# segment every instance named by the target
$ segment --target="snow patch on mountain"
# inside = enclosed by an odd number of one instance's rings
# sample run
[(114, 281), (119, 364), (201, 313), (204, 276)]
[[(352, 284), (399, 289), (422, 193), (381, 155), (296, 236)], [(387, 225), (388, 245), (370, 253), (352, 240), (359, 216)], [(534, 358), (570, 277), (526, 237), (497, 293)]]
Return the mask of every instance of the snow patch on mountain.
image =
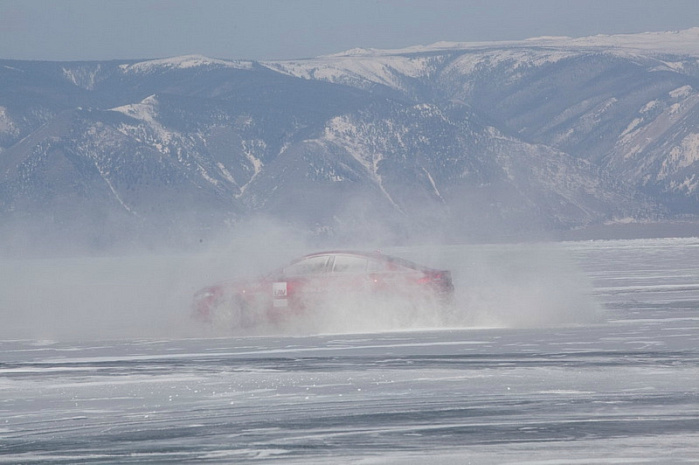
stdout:
[[(168, 144), (172, 139), (172, 132), (168, 130), (157, 121), (158, 111), (158, 101), (155, 95), (151, 95), (139, 103), (126, 105), (114, 108), (111, 111), (119, 112), (143, 122), (154, 131), (157, 136), (158, 140), (152, 143), (160, 152), (167, 151), (163, 144)], [(133, 133), (134, 127), (122, 124), (119, 129), (126, 134), (128, 132)]]
[(262, 63), (266, 67), (285, 74), (306, 79), (320, 80), (366, 88), (366, 83), (380, 84), (399, 90), (406, 90), (404, 78), (421, 79), (433, 77), (445, 64), (444, 74), (455, 72), (461, 75), (467, 75), (486, 68), (493, 68), (505, 64), (514, 69), (540, 66), (557, 62), (577, 54), (575, 51), (553, 49), (548, 51), (521, 49), (504, 49), (496, 51), (490, 50), (463, 54), (455, 58), (445, 55), (380, 54), (369, 53), (357, 55), (334, 55), (305, 60), (270, 62)]
[(690, 85), (686, 85), (681, 87), (670, 92), (669, 93), (670, 97), (677, 99), (679, 98), (683, 98), (687, 97), (692, 93), (693, 89)]
[(424, 172), (428, 179), (431, 187), (436, 196), (442, 203), (446, 203), (446, 202), (442, 196), (442, 195), (437, 186), (433, 177), (429, 171), (426, 168), (422, 167), (422, 171)]
[(291, 61), (271, 62), (261, 63), (266, 67), (285, 74), (311, 80), (322, 80), (330, 82), (351, 85), (358, 87), (367, 87), (362, 83), (369, 82), (386, 86), (397, 89), (404, 90), (404, 86), (402, 81), (405, 77), (412, 78), (426, 77), (434, 72), (439, 61), (444, 59), (440, 57), (416, 56), (385, 56), (378, 58), (371, 56), (365, 57), (326, 56), (316, 59)]
[(122, 198), (120, 194), (112, 182), (109, 177), (109, 173), (104, 170), (100, 164), (96, 162), (95, 165), (103, 180), (104, 180), (113, 196), (122, 207), (128, 212), (133, 214), (137, 214)]
[(233, 176), (223, 163), (217, 161), (216, 165), (217, 167), (224, 176), (225, 179), (232, 184), (237, 185), (237, 182)]
[(516, 69), (524, 67), (536, 67), (554, 63), (572, 56), (576, 55), (576, 52), (555, 50), (546, 51), (522, 49), (504, 49), (496, 51), (490, 51), (479, 53), (470, 53), (462, 55), (457, 58), (445, 69), (444, 73), (457, 72), (462, 75), (468, 75), (484, 69), (492, 69), (502, 65), (506, 65), (512, 69)]
[[(664, 104), (656, 100), (649, 102), (640, 110), (641, 116), (633, 119), (620, 136), (619, 143), (627, 148), (626, 158), (638, 152), (647, 145), (655, 141), (675, 122), (699, 104), (699, 93), (695, 93), (690, 86), (684, 86), (669, 93), (672, 98), (680, 99), (680, 101), (667, 106), (658, 115), (652, 115), (651, 112)], [(627, 147), (635, 147), (631, 150)]]
[(259, 151), (263, 153), (266, 148), (266, 143), (260, 139), (255, 139), (257, 140), (242, 141), (243, 153), (245, 157), (252, 167), (253, 173), (246, 183), (239, 187), (239, 192), (234, 196), (238, 198), (242, 197), (247, 189), (255, 178), (262, 172), (264, 165), (261, 159), (254, 155)]
[(6, 136), (15, 137), (19, 135), (19, 129), (16, 125), (13, 120), (9, 115), (6, 107), (0, 106), (0, 136)]
[(219, 181), (210, 175), (206, 169), (200, 164), (196, 164), (196, 169), (197, 171), (203, 179), (214, 186), (219, 186)]
[(647, 113), (649, 112), (659, 105), (661, 103), (657, 100), (653, 100), (644, 105), (644, 106), (640, 111), (640, 113)]
[[(699, 162), (699, 134), (693, 133), (683, 138), (679, 146), (674, 146), (670, 151), (666, 159), (663, 161), (660, 172), (658, 174), (658, 179), (663, 179), (677, 171)], [(691, 193), (696, 187), (696, 182), (690, 190)]]
[(88, 90), (94, 90), (96, 84), (98, 75), (102, 69), (101, 63), (96, 65), (86, 65), (75, 67), (68, 67), (66, 66), (62, 67), (63, 76), (70, 82), (76, 86)]
[(252, 68), (252, 62), (246, 61), (233, 61), (214, 59), (199, 55), (188, 55), (169, 58), (150, 60), (133, 64), (123, 64), (119, 66), (122, 72), (126, 74), (133, 73), (143, 73), (143, 74), (166, 70), (187, 69), (199, 67), (219, 67), (248, 70)]
[(342, 146), (349, 152), (352, 157), (360, 163), (377, 183), (381, 185), (381, 178), (378, 172), (378, 164), (383, 158), (382, 154), (367, 148), (361, 141), (364, 140), (360, 135), (360, 129), (351, 121), (349, 117), (340, 116), (331, 119), (326, 126), (325, 130), (324, 139)]

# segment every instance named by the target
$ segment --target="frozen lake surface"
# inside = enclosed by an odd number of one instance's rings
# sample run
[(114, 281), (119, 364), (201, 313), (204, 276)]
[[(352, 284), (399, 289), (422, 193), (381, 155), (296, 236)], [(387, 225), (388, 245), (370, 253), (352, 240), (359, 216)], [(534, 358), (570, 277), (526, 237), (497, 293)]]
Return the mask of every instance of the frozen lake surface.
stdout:
[[(431, 328), (402, 327), (344, 333), (332, 326), (323, 334), (284, 333), (249, 336), (198, 334), (185, 319), (163, 320), (162, 308), (137, 320), (145, 331), (163, 322), (155, 337), (128, 333), (122, 319), (137, 319), (126, 296), (135, 283), (161, 269), (173, 270), (171, 261), (143, 264), (140, 276), (122, 276), (122, 263), (107, 259), (61, 260), (1, 264), (5, 284), (0, 285), (3, 316), (19, 310), (28, 317), (12, 319), (0, 333), (0, 463), (175, 463), (540, 464), (699, 463), (699, 239), (673, 239), (583, 242), (536, 246), (447, 247), (437, 250), (403, 249), (401, 255), (456, 267), (455, 278), (460, 294), (456, 304), (465, 315), (458, 326)], [(88, 289), (109, 297), (107, 312), (77, 332), (67, 330), (80, 324), (65, 307), (72, 305), (81, 321), (90, 314), (76, 302), (87, 299)], [(57, 271), (61, 291), (47, 297), (30, 282)], [(92, 281), (86, 282), (79, 270), (90, 260)], [(155, 302), (158, 295), (140, 291), (140, 301)], [(192, 289), (182, 284), (172, 298), (188, 295)], [(114, 335), (100, 326), (104, 324), (116, 329)], [(41, 330), (29, 338), (31, 325)]]

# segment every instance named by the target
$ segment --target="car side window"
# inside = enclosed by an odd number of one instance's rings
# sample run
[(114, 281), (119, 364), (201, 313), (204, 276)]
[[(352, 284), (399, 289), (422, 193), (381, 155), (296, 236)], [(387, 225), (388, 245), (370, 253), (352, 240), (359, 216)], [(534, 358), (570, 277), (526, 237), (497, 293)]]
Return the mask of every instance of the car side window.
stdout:
[(299, 276), (319, 274), (325, 272), (329, 256), (325, 255), (310, 257), (291, 264), (284, 269), (283, 272), (285, 276)]
[(363, 257), (347, 255), (336, 255), (334, 261), (332, 273), (364, 273), (367, 269), (367, 259)]

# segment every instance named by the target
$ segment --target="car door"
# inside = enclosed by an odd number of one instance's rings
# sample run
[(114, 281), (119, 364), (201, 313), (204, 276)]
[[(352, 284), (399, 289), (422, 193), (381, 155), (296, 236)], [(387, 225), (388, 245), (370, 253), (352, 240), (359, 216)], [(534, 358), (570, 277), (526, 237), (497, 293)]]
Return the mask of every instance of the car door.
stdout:
[(329, 284), (332, 292), (339, 294), (357, 294), (364, 293), (368, 288), (368, 273), (367, 275), (368, 259), (366, 256), (353, 254), (335, 254), (330, 266), (330, 279)]
[(333, 257), (329, 254), (322, 254), (305, 257), (290, 264), (282, 270), (281, 276), (272, 283), (272, 291), (274, 302), (274, 307), (285, 307), (292, 305), (304, 307), (308, 299), (324, 291), (327, 285), (327, 273)]

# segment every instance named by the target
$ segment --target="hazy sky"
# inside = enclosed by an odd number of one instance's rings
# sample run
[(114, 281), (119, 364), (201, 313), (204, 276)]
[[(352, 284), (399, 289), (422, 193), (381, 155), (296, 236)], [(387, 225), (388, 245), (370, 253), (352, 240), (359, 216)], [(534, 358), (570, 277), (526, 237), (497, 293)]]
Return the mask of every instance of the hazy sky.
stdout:
[(200, 54), (217, 58), (266, 60), (310, 57), (337, 52), (356, 47), (391, 48), (430, 44), (439, 41), (482, 41), (520, 39), (545, 35), (566, 35), (574, 37), (602, 34), (679, 30), (699, 26), (699, 0), (59, 0), (0, 0), (0, 58), (44, 60), (97, 60), (165, 57), (188, 54)]

